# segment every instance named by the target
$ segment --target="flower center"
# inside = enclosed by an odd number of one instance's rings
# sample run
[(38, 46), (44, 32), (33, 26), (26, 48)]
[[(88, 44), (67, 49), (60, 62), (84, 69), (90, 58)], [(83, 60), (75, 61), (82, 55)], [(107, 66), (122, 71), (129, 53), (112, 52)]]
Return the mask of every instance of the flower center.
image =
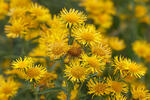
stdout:
[(121, 83), (119, 82), (117, 82), (113, 81), (112, 83), (112, 87), (114, 91), (120, 93), (122, 91), (122, 87), (123, 88)]
[(27, 63), (23, 62), (19, 62), (18, 64), (19, 68), (23, 68), (27, 67)]
[(76, 66), (78, 67), (73, 67), (71, 71), (72, 76), (74, 76), (76, 78), (80, 78), (85, 75), (85, 69), (82, 67)]
[(65, 18), (67, 21), (68, 22), (72, 23), (76, 23), (79, 19), (79, 18), (76, 14), (72, 13), (68, 13)]
[(85, 32), (81, 34), (81, 38), (86, 41), (89, 42), (94, 40), (94, 35), (90, 32)]
[(98, 60), (94, 57), (88, 57), (87, 60), (89, 65), (90, 65), (95, 68), (99, 67), (99, 65), (100, 65)]
[(97, 84), (96, 84), (94, 88), (95, 92), (99, 94), (103, 94), (107, 87), (105, 84), (99, 83)]
[(36, 77), (40, 74), (40, 70), (37, 68), (31, 68), (27, 70), (27, 76), (31, 77), (32, 78)]

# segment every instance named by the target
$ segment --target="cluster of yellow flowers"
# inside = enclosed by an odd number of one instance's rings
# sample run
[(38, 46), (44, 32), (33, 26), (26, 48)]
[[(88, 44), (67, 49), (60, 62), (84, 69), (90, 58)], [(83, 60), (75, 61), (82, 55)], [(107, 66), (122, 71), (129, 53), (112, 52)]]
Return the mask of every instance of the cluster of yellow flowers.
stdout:
[[(21, 1), (17, 0), (10, 0), (9, 4), (3, 1), (5, 0), (0, 0), (0, 19), (6, 15), (10, 17), (8, 24), (9, 25), (5, 25), (5, 33), (8, 38), (21, 38), (27, 40), (32, 40), (32, 42), (37, 42), (38, 46), (31, 51), (27, 56), (30, 57), (21, 57), (11, 62), (11, 68), (4, 71), (4, 74), (13, 77), (7, 78), (0, 76), (1, 81), (0, 84), (0, 100), (7, 100), (16, 95), (17, 91), (21, 85), (21, 83), (14, 81), (17, 75), (20, 79), (24, 79), (30, 83), (31, 87), (36, 88), (34, 92), (39, 92), (44, 91), (48, 88), (49, 89), (61, 86), (62, 90), (57, 94), (57, 98), (61, 100), (78, 100), (82, 88), (84, 88), (86, 92), (84, 92), (93, 97), (98, 96), (107, 100), (121, 100), (134, 99), (145, 100), (150, 99), (150, 91), (147, 89), (145, 84), (141, 82), (143, 78), (147, 71), (147, 67), (143, 64), (135, 62), (128, 58), (121, 56), (116, 56), (112, 59), (112, 50), (120, 51), (126, 48), (125, 42), (117, 37), (104, 36), (101, 32), (109, 28), (112, 24), (113, 15), (117, 14), (113, 3), (111, 0), (81, 0), (81, 6), (84, 6), (89, 13), (88, 17), (93, 19), (95, 23), (99, 25), (99, 30), (92, 24), (86, 24), (87, 17), (83, 12), (76, 10), (72, 8), (68, 10), (65, 8), (62, 9), (58, 15), (51, 15), (49, 9), (42, 6), (29, 0), (25, 0)], [(144, 41), (136, 41), (133, 45), (133, 50), (138, 56), (143, 57), (146, 61), (150, 61), (150, 44)], [(146, 12), (141, 12), (141, 14), (137, 13), (136, 17), (143, 17)], [(62, 84), (56, 84), (55, 81), (58, 78), (62, 78), (60, 80)], [(59, 65), (60, 69), (60, 74), (56, 74), (57, 72), (56, 70)], [(134, 10), (140, 9), (141, 11), (141, 7), (138, 7)], [(8, 10), (8, 5), (10, 6), (9, 11)], [(64, 75), (63, 79), (61, 75)], [(127, 95), (133, 95), (130, 97)]]
[(110, 28), (113, 22), (113, 15), (117, 14), (116, 13), (116, 10), (112, 1), (113, 0), (81, 0), (81, 4), (80, 5), (84, 7), (85, 7), (86, 11), (90, 14), (88, 14), (88, 18), (89, 18), (93, 19), (95, 24), (99, 25), (99, 30), (105, 32), (106, 30), (106, 29)]
[[(148, 14), (148, 8), (143, 2), (138, 4), (135, 6), (135, 17), (139, 19), (139, 22), (143, 22), (149, 24), (150, 24), (150, 16)], [(139, 2), (141, 1), (137, 1), (137, 3)]]

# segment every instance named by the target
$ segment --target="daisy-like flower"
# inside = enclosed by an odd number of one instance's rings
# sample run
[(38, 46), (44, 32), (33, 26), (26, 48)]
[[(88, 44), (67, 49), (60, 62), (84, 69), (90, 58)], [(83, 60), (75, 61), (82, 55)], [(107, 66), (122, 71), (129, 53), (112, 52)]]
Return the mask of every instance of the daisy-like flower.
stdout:
[(25, 74), (26, 72), (26, 80), (29, 80), (31, 83), (33, 80), (38, 81), (43, 77), (44, 77), (44, 76), (47, 71), (47, 69), (41, 65), (35, 65), (37, 66), (32, 66), (26, 69)]
[(93, 80), (91, 78), (87, 85), (88, 89), (89, 87), (89, 93), (88, 91), (89, 94), (93, 94), (94, 97), (94, 95), (101, 96), (107, 94), (108, 94), (112, 91), (111, 90), (108, 84), (103, 82), (98, 82), (97, 80)]
[(130, 75), (136, 77), (137, 78), (141, 78), (141, 76), (144, 76), (147, 70), (147, 68), (141, 64), (137, 64), (136, 62), (132, 62), (128, 63), (128, 70)]
[(62, 29), (66, 28), (64, 24), (61, 20), (60, 16), (57, 16), (55, 14), (51, 20), (50, 19), (48, 25), (52, 28), (62, 28)]
[(32, 3), (31, 2), (33, 1), (29, 0), (22, 0), (24, 1), (16, 0), (10, 0), (10, 8), (24, 7), (30, 7)]
[(45, 86), (49, 88), (55, 87), (54, 86), (53, 80), (56, 80), (57, 76), (57, 74), (48, 72), (47, 71), (44, 75), (38, 82), (39, 85)]
[(112, 49), (117, 51), (121, 51), (121, 50), (125, 49), (126, 45), (125, 46), (124, 40), (121, 40), (117, 37), (110, 37), (109, 40), (109, 44)]
[(16, 82), (11, 78), (7, 78), (9, 79), (0, 80), (2, 81), (0, 85), (0, 97), (3, 96), (7, 98), (14, 97), (12, 96), (16, 95), (17, 91), (19, 88), (21, 84), (17, 82)]
[(107, 82), (112, 89), (113, 95), (124, 93), (127, 93), (128, 91), (128, 85), (126, 83), (118, 81), (112, 80), (110, 77), (109, 79), (108, 77)]
[(146, 66), (145, 68), (142, 64), (138, 64), (135, 62), (133, 62), (129, 59), (121, 57), (116, 56), (114, 60), (114, 64), (113, 65), (115, 68), (115, 74), (118, 70), (122, 76), (130, 75), (136, 77), (136, 78), (140, 78), (140, 77), (145, 75), (147, 68), (146, 70)]
[(118, 70), (122, 76), (123, 74), (124, 76), (125, 71), (129, 70), (128, 69), (128, 68), (127, 64), (132, 62), (131, 61), (131, 60), (128, 59), (120, 56), (121, 57), (116, 56), (114, 59), (114, 61), (113, 65), (115, 68), (114, 72), (115, 74)]
[(68, 52), (69, 49), (68, 40), (65, 36), (66, 35), (60, 34), (52, 34), (51, 37), (51, 39), (48, 45), (47, 46), (47, 52), (48, 56), (49, 56), (53, 59), (57, 59), (64, 55)]
[(147, 8), (143, 5), (136, 5), (135, 10), (135, 16), (138, 18), (140, 18), (146, 15), (147, 15)]
[(8, 3), (5, 2), (5, 0), (0, 0), (0, 20), (5, 18), (6, 14), (8, 13), (8, 9), (9, 9)]
[(95, 30), (97, 29), (92, 25), (88, 24), (89, 25), (83, 25), (76, 27), (74, 27), (72, 31), (73, 31), (73, 34), (71, 34), (75, 37), (75, 41), (76, 39), (80, 44), (87, 45), (85, 44), (94, 45), (96, 43), (100, 43), (101, 41), (101, 34)]
[(40, 22), (47, 22), (51, 17), (51, 16), (48, 9), (43, 7), (44, 6), (41, 6), (36, 3), (34, 4), (32, 4), (32, 6), (29, 10), (29, 12), (32, 14), (30, 15), (36, 18), (34, 19)]
[(83, 63), (84, 66), (88, 68), (88, 72), (91, 73), (97, 73), (95, 72), (100, 73), (102, 72), (103, 69), (104, 71), (104, 67), (105, 63), (101, 60), (102, 59), (95, 55), (89, 56), (87, 56), (84, 52), (81, 56)]
[(150, 97), (150, 93), (148, 89), (146, 88), (144, 84), (140, 83), (135, 83), (131, 85), (131, 92), (134, 100), (135, 99), (144, 100), (148, 100)]
[(67, 53), (70, 46), (68, 44), (67, 31), (65, 30), (63, 30), (59, 28), (54, 28), (56, 29), (51, 29), (49, 30), (41, 37), (39, 42), (40, 42), (41, 49), (42, 47), (44, 51), (45, 50), (47, 56), (48, 56), (52, 59), (57, 59), (66, 54)]
[(16, 59), (17, 60), (12, 62), (12, 67), (16, 69), (19, 69), (23, 70), (29, 67), (33, 64), (33, 61), (31, 57), (24, 57), (24, 58), (23, 60), (20, 56), (20, 58)]
[(64, 9), (62, 9), (61, 13), (60, 11), (60, 16), (63, 22), (67, 24), (65, 25), (68, 26), (68, 24), (70, 28), (72, 25), (76, 25), (84, 23), (84, 20), (85, 22), (87, 18), (86, 15), (83, 14), (83, 12), (78, 12), (80, 11), (71, 8), (68, 12), (65, 7)]
[(7, 37), (12, 38), (22, 37), (26, 34), (27, 26), (26, 27), (27, 23), (25, 23), (23, 19), (19, 18), (21, 19), (16, 19), (18, 20), (14, 19), (15, 20), (11, 21), (11, 25), (6, 25), (5, 27), (5, 31), (7, 35)]
[(73, 60), (68, 64), (70, 65), (66, 65), (66, 69), (64, 70), (66, 78), (67, 77), (69, 77), (67, 78), (73, 82), (80, 82), (81, 81), (82, 82), (86, 79), (87, 75), (87, 71), (85, 67), (84, 67), (80, 64), (80, 60), (79, 59), (75, 59)]
[(106, 44), (98, 43), (96, 44), (92, 46), (91, 45), (92, 54), (99, 56), (104, 62), (110, 62), (111, 55), (112, 53), (111, 48)]
[(150, 44), (143, 40), (139, 40), (135, 41), (132, 45), (132, 48), (135, 53), (140, 57), (145, 57), (148, 53), (149, 55)]

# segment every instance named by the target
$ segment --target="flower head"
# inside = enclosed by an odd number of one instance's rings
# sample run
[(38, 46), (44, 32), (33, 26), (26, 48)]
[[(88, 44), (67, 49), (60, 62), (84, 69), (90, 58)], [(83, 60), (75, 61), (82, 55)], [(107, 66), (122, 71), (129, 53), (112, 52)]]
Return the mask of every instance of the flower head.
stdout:
[(31, 83), (34, 79), (34, 81), (38, 81), (43, 77), (44, 77), (45, 74), (47, 70), (46, 69), (46, 68), (40, 65), (35, 65), (37, 66), (32, 66), (26, 69), (25, 74), (26, 72), (26, 80), (29, 80)]
[(99, 56), (104, 62), (110, 62), (111, 55), (112, 53), (111, 48), (107, 45), (100, 43), (98, 43), (96, 44), (92, 46), (91, 45), (92, 54)]
[(140, 83), (136, 84), (138, 83), (135, 83), (131, 85), (131, 92), (133, 96), (133, 99), (145, 100), (150, 98), (150, 94), (148, 89), (146, 89), (145, 85)]
[(68, 79), (72, 81), (73, 82), (77, 82), (81, 81), (82, 82), (86, 79), (87, 75), (87, 73), (86, 68), (85, 68), (80, 64), (80, 60), (76, 59), (72, 60), (69, 64), (70, 65), (66, 65), (66, 69), (64, 70), (65, 72), (65, 76), (69, 78)]
[(0, 85), (0, 96), (3, 96), (7, 98), (11, 97), (15, 95), (16, 95), (17, 91), (19, 88), (20, 84), (19, 83), (14, 81), (12, 78), (8, 78), (8, 79), (1, 80), (2, 82)]
[(89, 93), (88, 91), (89, 94), (93, 94), (94, 97), (94, 95), (101, 96), (107, 94), (109, 94), (111, 91), (111, 89), (110, 89), (108, 84), (103, 82), (98, 82), (97, 80), (93, 80), (91, 79), (88, 83), (87, 85), (89, 89)]
[(83, 64), (88, 70), (89, 73), (97, 73), (95, 72), (99, 73), (103, 72), (101, 71), (104, 70), (104, 66), (105, 64), (102, 60), (102, 59), (95, 55), (89, 56), (85, 55), (87, 54), (82, 54), (81, 56)]
[(112, 37), (109, 39), (109, 43), (112, 48), (113, 49), (117, 51), (120, 51), (124, 49), (125, 47), (125, 45), (124, 40), (119, 40), (119, 38), (117, 37)]
[(6, 32), (8, 37), (11, 38), (24, 37), (25, 33), (26, 35), (27, 25), (26, 27), (27, 23), (25, 23), (23, 19), (19, 18), (21, 19), (17, 19), (16, 21), (16, 19), (11, 22), (11, 25), (6, 25), (5, 28), (5, 32)]
[(84, 23), (85, 20), (86, 22), (86, 16), (82, 13), (84, 12), (78, 12), (80, 11), (71, 8), (68, 12), (65, 7), (64, 9), (61, 9), (63, 10), (59, 13), (61, 13), (60, 16), (63, 22), (67, 24), (65, 25), (68, 26), (68, 24), (70, 28), (72, 25), (76, 25)]
[(96, 43), (100, 43), (101, 41), (101, 34), (95, 30), (97, 29), (92, 25), (80, 25), (82, 26), (74, 27), (73, 30), (73, 36), (75, 37), (75, 41), (76, 40), (80, 43), (84, 45), (89, 44), (90, 45), (94, 45)]
[(33, 61), (31, 57), (24, 57), (24, 58), (23, 60), (20, 56), (20, 58), (16, 59), (17, 60), (12, 62), (12, 67), (16, 69), (19, 69), (23, 70), (29, 67), (33, 64)]
[(114, 80), (113, 81), (110, 77), (107, 81), (110, 86), (112, 89), (113, 95), (124, 93), (127, 93), (128, 91), (128, 85), (126, 83)]

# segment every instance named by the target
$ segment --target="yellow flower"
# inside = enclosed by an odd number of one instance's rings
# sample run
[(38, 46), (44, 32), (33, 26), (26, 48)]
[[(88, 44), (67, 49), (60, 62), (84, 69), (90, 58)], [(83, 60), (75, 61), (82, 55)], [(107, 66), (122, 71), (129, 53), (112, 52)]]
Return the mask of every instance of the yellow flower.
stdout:
[(55, 29), (50, 29), (45, 32), (44, 33), (41, 37), (39, 41), (40, 45), (41, 48), (46, 51), (46, 55), (50, 57), (52, 59), (58, 59), (62, 56), (66, 54), (68, 52), (70, 45), (69, 47), (68, 42), (67, 33), (68, 31), (64, 29), (65, 30), (63, 30), (59, 28), (53, 28)]
[(2, 82), (0, 85), (0, 96), (5, 96), (3, 97), (9, 98), (15, 96), (17, 93), (18, 88), (19, 90), (20, 83), (15, 82), (12, 78), (7, 78), (9, 79), (6, 79), (3, 81)]
[(65, 26), (63, 22), (62, 23), (60, 16), (58, 16), (54, 15), (52, 19), (49, 21), (48, 25), (52, 28), (63, 28), (64, 30)]
[(130, 75), (136, 77), (137, 78), (141, 78), (141, 76), (144, 76), (146, 74), (147, 68), (141, 64), (137, 64), (136, 62), (132, 62), (128, 63), (128, 70)]
[(94, 95), (101, 96), (107, 94), (109, 94), (111, 91), (111, 89), (110, 89), (108, 84), (103, 82), (99, 82), (96, 80), (93, 81), (91, 78), (90, 80), (87, 85), (87, 86), (89, 89), (88, 93), (91, 94), (93, 94), (94, 97)]
[[(94, 20), (96, 24), (100, 24), (101, 27), (103, 28), (110, 28), (112, 24), (112, 16), (106, 13), (102, 13), (102, 14), (101, 13), (98, 16), (95, 16), (95, 15), (91, 15), (90, 18), (94, 19)], [(101, 24), (100, 23), (101, 23)]]
[(142, 64), (137, 64), (137, 63), (132, 61), (129, 59), (121, 57), (116, 56), (114, 59), (114, 61), (113, 65), (115, 68), (114, 72), (116, 73), (118, 70), (122, 76), (130, 75), (135, 77), (136, 78), (141, 78), (141, 76), (144, 76), (146, 72), (147, 68), (146, 70), (146, 66), (145, 68)]
[(135, 16), (139, 18), (142, 17), (143, 17), (147, 14), (147, 10), (145, 6), (141, 5), (136, 5), (135, 10)]
[(23, 7), (30, 7), (31, 5), (31, 0), (22, 0), (24, 1), (18, 0), (10, 0), (10, 8)]
[(136, 41), (132, 44), (132, 48), (135, 53), (140, 57), (144, 57), (149, 53), (150, 45), (150, 44), (143, 40), (138, 40)]
[(49, 88), (55, 87), (54, 86), (53, 80), (56, 80), (57, 76), (58, 75), (52, 72), (46, 72), (43, 77), (39, 80), (38, 84), (44, 86), (48, 87)]
[(76, 100), (78, 95), (77, 96), (78, 92), (78, 87), (80, 86), (76, 84), (75, 83), (74, 88), (71, 92), (71, 96), (70, 99), (72, 100)]
[(70, 65), (66, 65), (66, 69), (64, 70), (66, 78), (67, 77), (69, 77), (67, 78), (73, 82), (81, 82), (79, 81), (83, 82), (86, 78), (87, 77), (87, 73), (86, 68), (83, 67), (80, 63), (79, 59), (75, 59), (73, 60), (68, 64)]
[(29, 67), (33, 64), (33, 61), (31, 57), (24, 57), (24, 58), (23, 60), (20, 56), (20, 58), (16, 59), (17, 60), (12, 62), (12, 67), (16, 69), (19, 69), (23, 70)]
[(99, 57), (95, 55), (89, 56), (86, 55), (88, 54), (82, 54), (81, 56), (82, 60), (82, 64), (87, 68), (88, 72), (93, 74), (97, 72), (97, 73), (101, 73), (102, 71), (103, 69), (104, 71), (104, 67), (105, 63), (100, 59), (102, 58), (99, 58)]
[(150, 24), (150, 17), (147, 15), (143, 17), (138, 21), (142, 23)]
[(11, 70), (9, 70), (5, 71), (5, 74), (10, 75), (18, 75), (20, 77), (18, 78), (25, 79), (26, 78), (26, 74), (21, 70), (15, 69)]
[(45, 74), (47, 71), (48, 70), (44, 67), (40, 65), (35, 65), (37, 66), (32, 66), (26, 69), (25, 74), (26, 72), (26, 80), (29, 80), (31, 83), (34, 79), (34, 81), (38, 81), (42, 78), (43, 78)]
[(127, 64), (131, 62), (132, 61), (128, 59), (120, 56), (121, 57), (116, 56), (114, 59), (114, 61), (113, 65), (115, 68), (114, 72), (115, 74), (118, 70), (122, 76), (123, 75), (124, 75), (128, 69), (128, 68)]
[(7, 37), (11, 38), (24, 37), (24, 35), (27, 33), (25, 32), (27, 29), (27, 25), (26, 27), (27, 23), (25, 23), (23, 19), (19, 18), (21, 19), (16, 19), (11, 22), (11, 25), (6, 25), (5, 28), (5, 32), (7, 33)]
[(0, 20), (5, 18), (5, 17), (8, 12), (8, 2), (7, 4), (4, 0), (0, 0)]
[(127, 93), (128, 91), (128, 85), (126, 83), (118, 81), (113, 80), (110, 78), (106, 80), (108, 81), (107, 82), (112, 89), (113, 95), (124, 93)]
[(51, 35), (51, 39), (49, 43), (48, 45), (47, 43), (47, 55), (51, 57), (49, 58), (56, 59), (57, 59), (66, 54), (69, 49), (68, 40), (65, 36), (66, 35), (60, 34), (53, 34)]
[(135, 83), (131, 85), (131, 91), (133, 99), (146, 100), (148, 100), (150, 98), (150, 94), (148, 89), (146, 89), (145, 85), (141, 83)]
[(139, 40), (135, 41), (132, 45), (133, 50), (139, 57), (143, 57), (148, 63), (150, 60), (150, 52), (149, 54), (150, 50), (150, 43), (146, 42), (148, 41), (142, 40)]
[(114, 2), (113, 4), (112, 0), (81, 0), (81, 4), (80, 5), (84, 7), (85, 7), (86, 11), (89, 13), (88, 18), (89, 18), (93, 19), (95, 24), (97, 24), (99, 29), (106, 31), (106, 29), (111, 27), (113, 20), (112, 15), (115, 15), (116, 13), (115, 7), (114, 6)]
[(125, 45), (124, 40), (119, 40), (119, 38), (117, 37), (110, 37), (109, 40), (109, 44), (113, 50), (119, 51), (123, 50), (126, 46)]
[(90, 45), (94, 45), (96, 43), (100, 43), (101, 41), (101, 34), (95, 30), (97, 29), (92, 25), (80, 25), (82, 26), (74, 27), (73, 30), (73, 36), (75, 37), (75, 41), (76, 40), (80, 43), (84, 45), (89, 44)]
[(30, 12), (32, 17), (35, 17), (34, 21), (35, 20), (36, 20), (40, 22), (47, 22), (51, 17), (51, 16), (48, 9), (41, 6), (36, 3), (34, 4), (32, 4), (32, 6), (29, 11)]
[(65, 91), (62, 91), (58, 93), (57, 98), (60, 100), (66, 100), (67, 99), (67, 95), (63, 92)]
[(11, 17), (11, 21), (12, 20), (20, 18), (24, 18), (25, 15), (27, 11), (28, 10), (24, 7), (19, 7), (15, 8), (10, 9), (9, 13), (8, 11), (8, 15)]
[(106, 44), (106, 45), (101, 43), (97, 43), (99, 44), (96, 44), (92, 46), (91, 45), (92, 54), (99, 56), (104, 62), (110, 62), (110, 60), (112, 52), (110, 47)]
[(68, 24), (70, 28), (72, 25), (76, 25), (84, 23), (85, 20), (86, 22), (86, 17), (87, 19), (86, 15), (83, 14), (83, 12), (78, 12), (80, 11), (71, 8), (68, 12), (65, 7), (64, 9), (62, 9), (61, 13), (60, 11), (61, 14), (60, 15), (63, 22), (67, 24), (65, 25), (68, 26)]

